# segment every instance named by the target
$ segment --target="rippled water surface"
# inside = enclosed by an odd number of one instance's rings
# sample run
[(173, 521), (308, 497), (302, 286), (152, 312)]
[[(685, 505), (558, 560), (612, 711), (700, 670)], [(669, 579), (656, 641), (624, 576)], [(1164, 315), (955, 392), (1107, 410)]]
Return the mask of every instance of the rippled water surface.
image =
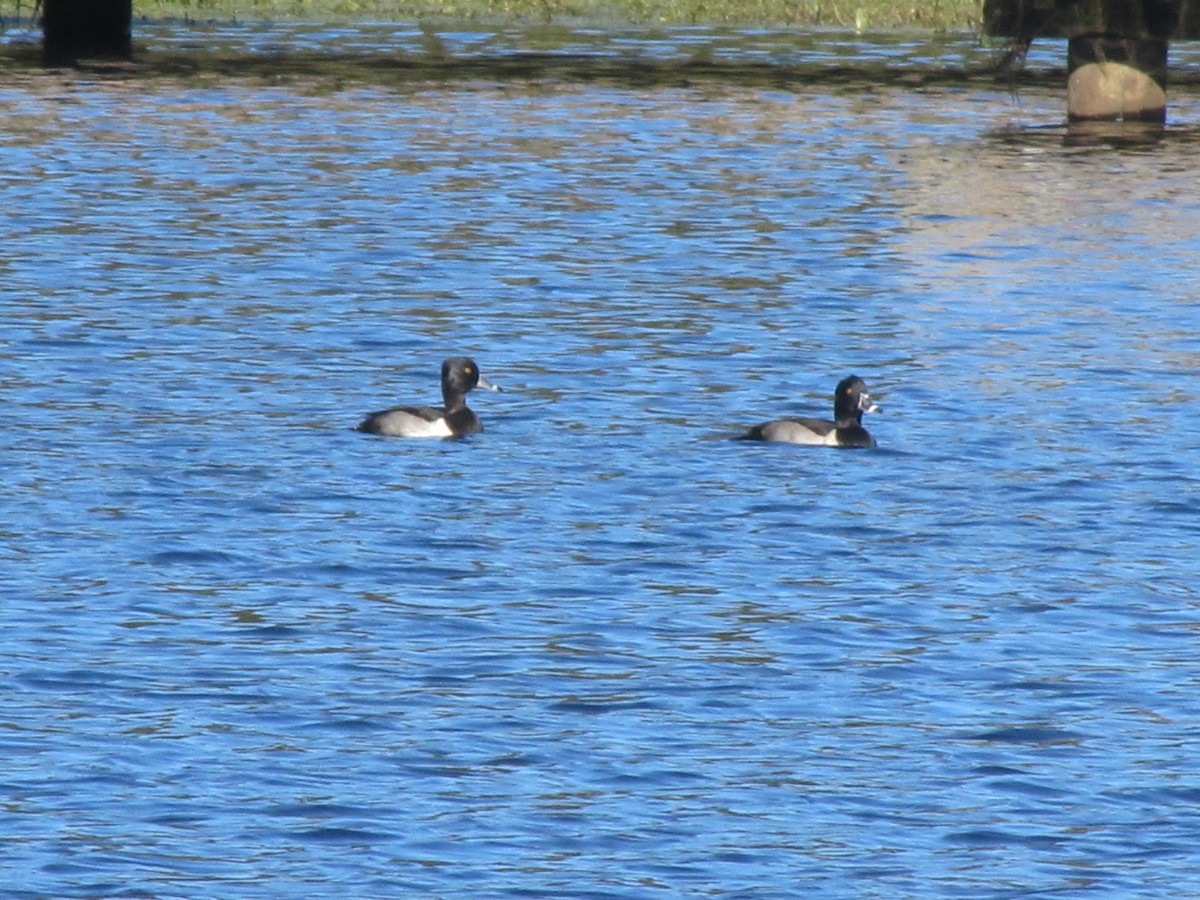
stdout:
[[(1070, 141), (1060, 92), (992, 84), (638, 85), (555, 80), (391, 83), (342, 77), (203, 77), (24, 70), (0, 88), (0, 466), (3, 470), (0, 792), (10, 897), (838, 897), (1195, 896), (1200, 877), (1198, 524), (1200, 240), (1195, 94), (1177, 92), (1163, 139), (1138, 148)], [(434, 403), (441, 359), (469, 352), (505, 393), (471, 395), (487, 431), (462, 441), (384, 440), (351, 431), (363, 413), (397, 402)], [(855, 371), (884, 408), (867, 420), (880, 448), (861, 452), (730, 441), (744, 427), (783, 414), (828, 414), (833, 383)], [(973, 49), (944, 46), (952, 65)]]

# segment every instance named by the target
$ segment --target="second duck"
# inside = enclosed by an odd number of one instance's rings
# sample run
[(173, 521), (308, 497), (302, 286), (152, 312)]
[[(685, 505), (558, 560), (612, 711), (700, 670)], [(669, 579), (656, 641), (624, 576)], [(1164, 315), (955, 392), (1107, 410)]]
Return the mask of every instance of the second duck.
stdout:
[(862, 413), (878, 411), (878, 407), (872, 403), (865, 380), (853, 375), (841, 380), (834, 391), (834, 421), (802, 417), (781, 419), (753, 426), (741, 439), (853, 448), (868, 448), (876, 446), (876, 441), (862, 425)]

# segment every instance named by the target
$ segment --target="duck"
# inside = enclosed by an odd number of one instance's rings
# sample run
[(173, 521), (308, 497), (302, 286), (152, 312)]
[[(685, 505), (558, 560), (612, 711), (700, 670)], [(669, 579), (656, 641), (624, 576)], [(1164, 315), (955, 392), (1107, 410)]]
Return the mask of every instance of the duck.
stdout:
[(871, 448), (877, 446), (876, 441), (861, 424), (863, 412), (876, 412), (880, 408), (872, 403), (866, 382), (855, 374), (839, 381), (834, 393), (834, 421), (812, 418), (784, 418), (757, 425), (741, 436), (742, 439), (852, 448)]
[(465, 395), (476, 386), (491, 391), (501, 391), (500, 387), (490, 382), (482, 376), (475, 361), (468, 357), (451, 357), (442, 362), (441, 375), (443, 407), (425, 407), (399, 406), (371, 413), (356, 427), (358, 431), (377, 435), (416, 438), (456, 438), (483, 431), (483, 425), (476, 414), (466, 404)]

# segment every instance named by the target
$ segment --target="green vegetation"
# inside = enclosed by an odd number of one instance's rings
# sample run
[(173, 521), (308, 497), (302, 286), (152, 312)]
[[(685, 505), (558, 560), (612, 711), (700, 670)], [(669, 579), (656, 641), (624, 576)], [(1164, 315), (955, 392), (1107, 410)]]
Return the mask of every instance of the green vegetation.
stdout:
[(135, 16), (151, 19), (182, 18), (212, 20), (270, 19), (391, 21), (436, 20), (455, 21), (589, 23), (611, 25), (719, 25), (773, 27), (833, 27), (860, 31), (908, 28), (930, 31), (977, 30), (981, 15), (983, 0), (770, 0), (134, 0)]

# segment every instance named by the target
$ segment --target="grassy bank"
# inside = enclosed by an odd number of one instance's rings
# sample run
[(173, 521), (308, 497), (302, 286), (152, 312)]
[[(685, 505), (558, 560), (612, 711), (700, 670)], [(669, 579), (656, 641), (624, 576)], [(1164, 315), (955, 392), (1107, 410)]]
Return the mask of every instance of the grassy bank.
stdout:
[(931, 32), (973, 30), (978, 27), (983, 0), (766, 0), (411, 0), (187, 0), (134, 0), (135, 15), (151, 19), (182, 18), (226, 20), (269, 19), (404, 21), (431, 19), (500, 22), (591, 22), (607, 25), (718, 25), (776, 27), (831, 27), (860, 30), (913, 28)]

